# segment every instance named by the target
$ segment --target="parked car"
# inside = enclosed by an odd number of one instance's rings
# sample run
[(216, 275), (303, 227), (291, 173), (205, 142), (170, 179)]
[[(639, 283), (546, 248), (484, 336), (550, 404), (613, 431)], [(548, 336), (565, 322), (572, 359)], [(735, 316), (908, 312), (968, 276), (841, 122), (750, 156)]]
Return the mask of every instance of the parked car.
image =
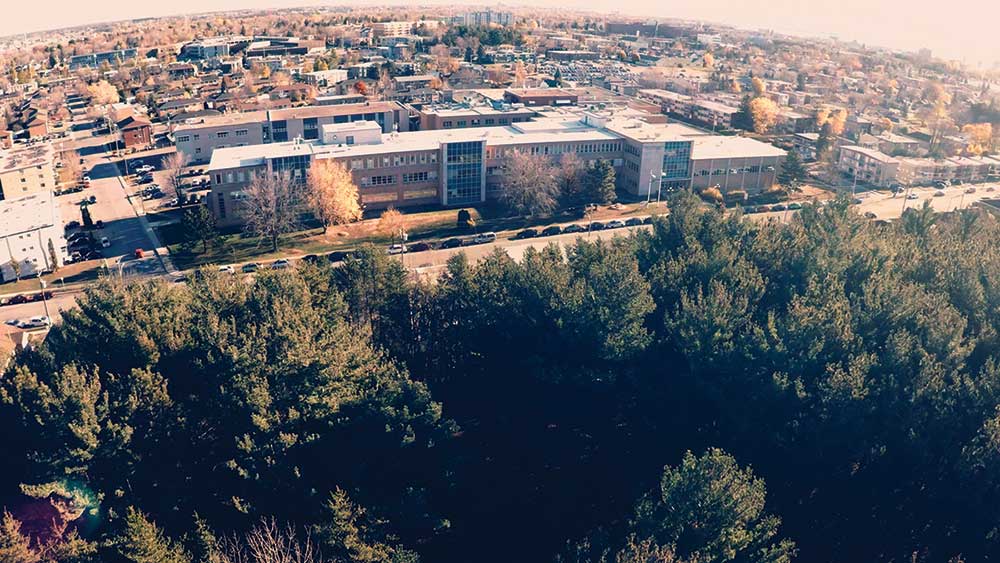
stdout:
[(611, 220), (605, 224), (605, 229), (614, 229), (621, 228), (625, 227), (625, 223), (620, 220)]
[(634, 218), (630, 218), (625, 221), (625, 225), (630, 227), (633, 226), (638, 226), (643, 224), (643, 220), (642, 219), (637, 217), (632, 217)]
[(89, 203), (90, 204), (95, 204), (97, 201), (97, 199), (95, 195), (91, 195), (87, 200)]
[(590, 231), (598, 231), (603, 230), (606, 228), (605, 224), (597, 221), (595, 221), (590, 223), (588, 227)]
[(534, 238), (539, 235), (537, 229), (532, 229), (528, 228), (530, 229), (525, 229), (517, 233), (513, 238), (516, 239), (523, 239)]
[(111, 245), (110, 241), (108, 237), (101, 237), (100, 242), (102, 248), (107, 248), (111, 246)]
[(455, 238), (445, 240), (445, 241), (441, 243), (440, 248), (445, 249), (457, 248), (463, 245), (461, 239)]
[(407, 252), (422, 252), (430, 250), (433, 248), (429, 243), (419, 242), (408, 246)]
[(475, 244), (482, 244), (495, 242), (497, 238), (496, 234), (492, 232), (488, 232), (482, 233), (476, 235), (473, 240)]
[(39, 328), (43, 327), (47, 327), (51, 325), (51, 320), (46, 316), (36, 316), (21, 322), (18, 326), (23, 329)]
[(972, 194), (976, 193), (976, 188), (974, 187), (970, 187), (965, 190), (966, 195), (967, 194)]
[(232, 264), (227, 264), (223, 266), (219, 266), (219, 274), (236, 274), (236, 268), (234, 268)]
[(911, 200), (915, 200), (919, 199), (919, 198), (918, 194), (914, 193), (910, 193), (907, 197), (906, 195), (906, 199)]
[(933, 196), (936, 197), (943, 197), (945, 194), (945, 192), (941, 190), (938, 190), (934, 192)]
[(320, 259), (319, 255), (314, 254), (310, 254), (302, 257), (302, 261), (312, 264), (316, 264), (319, 263)]
[(95, 229), (103, 229), (105, 225), (103, 220), (96, 220), (94, 224)]
[(149, 165), (143, 165), (135, 169), (135, 173), (141, 174), (154, 171), (154, 167)]
[(73, 220), (65, 224), (64, 229), (67, 230), (78, 228), (81, 226), (81, 222)]
[(802, 204), (795, 202), (788, 204), (787, 209), (790, 210), (798, 210), (802, 208)]
[(83, 176), (82, 180), (84, 184), (85, 185), (89, 186), (91, 182), (91, 177), (90, 179), (89, 175), (84, 175), (86, 176)]
[(251, 273), (256, 272), (259, 268), (259, 264), (255, 262), (251, 262), (243, 265), (241, 269), (242, 273)]
[(868, 211), (864, 213), (864, 217), (871, 219), (875, 219), (877, 218), (877, 214), (871, 211)]
[(403, 254), (407, 251), (406, 246), (402, 244), (394, 244), (389, 246), (387, 250), (388, 254), (393, 255)]
[(541, 232), (540, 236), (553, 236), (561, 234), (563, 231), (562, 227), (558, 226), (559, 225), (555, 225), (546, 228)]
[(742, 209), (743, 213), (748, 214), (752, 214), (757, 212), (757, 208), (754, 206), (744, 206)]
[(788, 208), (783, 204), (776, 204), (771, 207), (771, 211), (784, 211)]
[(328, 254), (327, 258), (331, 263), (335, 262), (339, 262), (350, 256), (350, 252), (346, 251), (335, 251)]
[(272, 262), (271, 267), (272, 270), (276, 270), (287, 269), (291, 267), (291, 263), (286, 259), (279, 259)]
[(136, 259), (140, 259), (144, 258), (144, 253), (143, 249), (139, 248), (136, 248), (133, 253), (133, 254)]
[(562, 232), (565, 234), (572, 233), (581, 233), (587, 231), (582, 225), (576, 224), (570, 224), (565, 227)]

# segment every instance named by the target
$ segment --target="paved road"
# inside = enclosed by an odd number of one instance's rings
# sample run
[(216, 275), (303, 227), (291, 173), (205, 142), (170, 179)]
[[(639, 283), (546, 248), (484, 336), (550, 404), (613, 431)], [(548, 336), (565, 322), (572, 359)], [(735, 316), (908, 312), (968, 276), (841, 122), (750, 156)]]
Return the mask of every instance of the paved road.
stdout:
[[(858, 214), (875, 213), (874, 219), (893, 220), (898, 219), (905, 209), (909, 209), (922, 207), (925, 201), (929, 201), (934, 210), (940, 212), (947, 212), (968, 208), (981, 199), (1000, 198), (1000, 183), (985, 183), (972, 186), (958, 186), (942, 190), (931, 187), (922, 187), (912, 188), (908, 194), (916, 199), (908, 199), (902, 194), (894, 195), (886, 190), (870, 191), (856, 195), (861, 202), (855, 206)], [(770, 220), (787, 221), (795, 212), (790, 210), (747, 215), (754, 220)], [(970, 187), (974, 187), (976, 192), (969, 194), (964, 192)], [(945, 194), (942, 196), (934, 196), (939, 191)]]
[(49, 314), (55, 322), (61, 318), (61, 312), (69, 309), (75, 307), (77, 294), (69, 293), (71, 294), (57, 294), (52, 298), (47, 300), (45, 304), (41, 302), (36, 302), (0, 307), (0, 324), (6, 325), (7, 321), (15, 319), (24, 320), (34, 316), (40, 316), (45, 315), (45, 305), (47, 305)]

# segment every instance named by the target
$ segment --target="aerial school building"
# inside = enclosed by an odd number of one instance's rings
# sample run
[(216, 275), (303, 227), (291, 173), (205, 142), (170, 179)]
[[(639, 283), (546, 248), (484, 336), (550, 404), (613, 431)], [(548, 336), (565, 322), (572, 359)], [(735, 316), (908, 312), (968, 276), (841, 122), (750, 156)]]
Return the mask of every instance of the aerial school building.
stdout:
[[(496, 197), (502, 187), (505, 160), (514, 150), (558, 161), (566, 153), (573, 153), (585, 163), (606, 159), (614, 166), (619, 189), (637, 198), (656, 197), (663, 190), (686, 189), (725, 184), (754, 192), (771, 186), (784, 151), (752, 139), (724, 140), (680, 124), (649, 121), (633, 115), (593, 112), (567, 112), (507, 126), (385, 133), (379, 124), (366, 121), (323, 125), (318, 140), (297, 139), (286, 142), (214, 149), (208, 169), (213, 187), (208, 203), (221, 226), (241, 225), (240, 204), (244, 190), (258, 174), (280, 174), (304, 184), (310, 166), (321, 159), (339, 160), (351, 171), (363, 204), (370, 209), (435, 205), (448, 206), (472, 205)], [(705, 152), (706, 158), (699, 158), (699, 149)]]

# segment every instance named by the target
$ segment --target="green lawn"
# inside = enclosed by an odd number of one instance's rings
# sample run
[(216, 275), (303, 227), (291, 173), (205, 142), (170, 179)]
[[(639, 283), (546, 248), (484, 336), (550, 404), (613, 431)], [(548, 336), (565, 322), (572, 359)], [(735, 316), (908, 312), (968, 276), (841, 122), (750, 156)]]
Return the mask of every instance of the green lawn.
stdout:
[[(210, 264), (228, 264), (258, 260), (263, 261), (296, 255), (317, 254), (350, 249), (369, 242), (381, 245), (390, 245), (390, 238), (376, 231), (378, 220), (374, 218), (347, 227), (331, 228), (332, 232), (341, 232), (342, 236), (323, 237), (321, 227), (309, 228), (285, 235), (281, 239), (278, 252), (272, 252), (270, 244), (256, 237), (247, 237), (239, 233), (224, 234), (221, 241), (204, 252), (200, 243), (190, 249), (185, 244), (182, 227), (179, 222), (155, 227), (162, 243), (169, 248), (172, 261), (178, 269), (184, 270)], [(467, 207), (477, 225), (472, 229), (457, 227), (458, 209), (434, 209), (423, 211), (412, 211), (403, 215), (409, 242), (437, 240), (490, 231), (498, 233), (501, 237), (529, 227), (539, 227), (583, 219), (579, 214), (559, 213), (550, 216), (528, 217), (503, 217), (501, 209), (494, 205)], [(617, 210), (602, 208), (591, 217), (595, 220), (604, 220), (638, 214), (657, 214), (665, 211), (665, 206), (644, 208), (641, 204), (628, 204)]]
[[(42, 278), (48, 285), (48, 289), (89, 283), (98, 279), (102, 271), (102, 260), (94, 260), (87, 262), (65, 266), (55, 273), (43, 274)], [(39, 291), (39, 282), (37, 277), (32, 277), (15, 282), (0, 284), (0, 294), (9, 294), (35, 291)]]

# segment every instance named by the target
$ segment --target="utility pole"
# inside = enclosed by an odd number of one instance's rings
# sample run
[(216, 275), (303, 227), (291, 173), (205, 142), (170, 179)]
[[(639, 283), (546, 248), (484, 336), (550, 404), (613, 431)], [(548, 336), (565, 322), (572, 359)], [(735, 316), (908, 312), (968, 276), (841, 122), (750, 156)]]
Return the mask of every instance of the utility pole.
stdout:
[(47, 305), (47, 299), (45, 290), (47, 285), (42, 279), (40, 274), (38, 278), (39, 284), (41, 290), (43, 305), (45, 311), (45, 315), (47, 319), (50, 327), (51, 325), (51, 319), (49, 315), (49, 311)]

